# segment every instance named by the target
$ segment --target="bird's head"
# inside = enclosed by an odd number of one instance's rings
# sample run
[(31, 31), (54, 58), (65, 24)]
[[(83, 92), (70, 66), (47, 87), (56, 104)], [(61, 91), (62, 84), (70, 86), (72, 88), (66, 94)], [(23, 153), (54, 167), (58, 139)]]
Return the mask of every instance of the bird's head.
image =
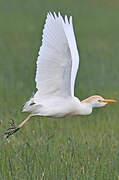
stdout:
[(115, 100), (109, 99), (105, 99), (102, 97), (98, 95), (93, 95), (95, 96), (92, 96), (82, 101), (82, 102), (90, 104), (92, 107), (92, 108), (95, 107), (102, 107), (106, 105), (108, 103), (112, 103), (117, 101)]

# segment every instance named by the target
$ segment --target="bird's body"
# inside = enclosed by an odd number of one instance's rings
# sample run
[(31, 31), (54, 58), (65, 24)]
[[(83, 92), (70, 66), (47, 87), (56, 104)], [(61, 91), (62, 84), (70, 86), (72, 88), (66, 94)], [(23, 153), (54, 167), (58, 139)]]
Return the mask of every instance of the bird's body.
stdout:
[(36, 114), (41, 116), (45, 116), (62, 117), (68, 114), (75, 114), (79, 113), (78, 110), (78, 106), (81, 102), (76, 98), (74, 96), (74, 87), (76, 75), (78, 69), (79, 61), (79, 57), (76, 44), (73, 28), (72, 21), (72, 16), (69, 23), (67, 16), (65, 16), (65, 22), (61, 15), (57, 16), (54, 12), (54, 14), (49, 13), (46, 19), (46, 23), (43, 32), (43, 36), (42, 45), (40, 49), (39, 54), (37, 61), (36, 82), (36, 86), (38, 90), (34, 96), (24, 105), (23, 111), (30, 111), (32, 114)]
[[(41, 104), (34, 104), (34, 103), (30, 105), (27, 104), (26, 110), (23, 110), (23, 112), (28, 111), (30, 111), (32, 114), (37, 115), (43, 116), (58, 117), (72, 116), (77, 115), (87, 115), (91, 113), (92, 111), (92, 107), (86, 103), (80, 102), (78, 98), (74, 97), (66, 97), (68, 98), (60, 97), (53, 97), (46, 99), (42, 99), (40, 103)], [(28, 106), (28, 110), (27, 108)]]
[[(46, 116), (59, 117), (63, 117), (69, 115), (87, 115), (91, 113), (94, 106), (90, 103), (93, 99), (102, 97), (98, 96), (93, 96), (87, 100), (82, 102), (74, 96), (74, 90), (75, 80), (79, 64), (79, 56), (76, 43), (73, 27), (72, 20), (72, 16), (68, 19), (65, 15), (65, 21), (59, 13), (58, 17), (55, 13), (53, 14), (49, 13), (46, 19), (46, 23), (44, 27), (42, 45), (40, 49), (37, 61), (36, 79), (35, 77), (37, 91), (33, 97), (26, 103), (23, 109), (23, 112), (30, 112), (34, 115)], [(104, 106), (106, 103), (100, 102), (100, 106)]]
[[(48, 13), (45, 24), (43, 32), (42, 45), (40, 49), (37, 61), (36, 79), (35, 77), (37, 91), (24, 106), (22, 111), (32, 113), (16, 128), (18, 129), (22, 127), (26, 121), (28, 121), (31, 117), (36, 115), (54, 117), (61, 117), (79, 115), (87, 115), (91, 114), (94, 107), (98, 107), (105, 106), (109, 102), (116, 102), (113, 100), (107, 100), (100, 96), (95, 95), (88, 98), (82, 101), (81, 101), (76, 97), (74, 95), (74, 90), (76, 75), (78, 70), (79, 62), (79, 57), (73, 28), (72, 17), (68, 18), (66, 15), (64, 20), (60, 13), (58, 15), (50, 13)], [(12, 133), (7, 134), (9, 138), (9, 136), (17, 131), (13, 129)]]

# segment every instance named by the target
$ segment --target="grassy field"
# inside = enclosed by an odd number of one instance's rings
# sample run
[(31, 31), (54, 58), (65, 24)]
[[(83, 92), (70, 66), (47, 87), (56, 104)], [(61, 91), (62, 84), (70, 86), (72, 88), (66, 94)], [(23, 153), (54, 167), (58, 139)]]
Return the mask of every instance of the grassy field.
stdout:
[[(74, 19), (74, 24), (77, 42), (80, 52), (80, 68), (77, 79), (75, 93), (81, 100), (93, 94), (98, 94), (108, 98), (112, 98), (119, 99), (119, 2), (115, 0), (74, 0), (62, 0), (58, 1), (54, 0), (16, 0), (6, 1), (0, 0), (0, 135), (9, 127), (10, 119), (14, 119), (17, 124), (21, 122), (27, 115), (20, 112), (22, 106), (35, 90), (35, 84), (34, 80), (35, 76), (36, 60), (37, 55), (41, 42), (41, 36), (44, 22), (47, 11), (59, 11), (63, 14), (71, 14)], [(99, 109), (94, 109), (93, 114), (89, 116), (82, 117), (76, 117), (61, 119), (52, 119), (36, 117), (30, 120), (23, 129), (7, 140), (2, 137), (0, 139), (0, 180), (115, 180), (119, 179), (119, 103), (115, 103)]]

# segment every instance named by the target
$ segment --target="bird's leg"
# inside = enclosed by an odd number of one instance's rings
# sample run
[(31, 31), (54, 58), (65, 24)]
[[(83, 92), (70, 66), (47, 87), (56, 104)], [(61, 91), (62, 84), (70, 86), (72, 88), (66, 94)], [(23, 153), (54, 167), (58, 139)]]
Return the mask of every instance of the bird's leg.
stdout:
[(7, 138), (16, 132), (29, 120), (33, 115), (30, 114), (22, 123), (17, 126), (15, 124), (13, 120), (12, 120), (11, 124), (11, 128), (7, 129), (7, 133), (6, 131), (5, 134), (6, 138)]

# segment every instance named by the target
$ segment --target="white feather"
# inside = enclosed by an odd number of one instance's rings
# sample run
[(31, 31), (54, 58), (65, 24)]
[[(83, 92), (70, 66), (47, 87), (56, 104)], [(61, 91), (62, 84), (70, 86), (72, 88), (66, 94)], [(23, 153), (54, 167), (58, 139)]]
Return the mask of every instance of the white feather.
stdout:
[(68, 23), (68, 19), (66, 15), (65, 16), (65, 23), (63, 23), (63, 25), (66, 37), (67, 37), (68, 43), (70, 49), (71, 55), (72, 64), (71, 73), (71, 93), (73, 97), (74, 95), (74, 91), (75, 83), (76, 75), (78, 70), (79, 62), (79, 56), (76, 43), (74, 32), (73, 27), (72, 21), (72, 17), (71, 15)]
[(81, 115), (87, 115), (91, 114), (94, 107), (101, 107), (105, 106), (109, 102), (117, 102), (114, 100), (109, 99), (105, 99), (98, 95), (92, 96), (82, 101), (81, 101), (76, 97), (74, 95), (74, 90), (75, 80), (78, 68), (79, 62), (79, 57), (73, 29), (72, 20), (72, 16), (68, 21), (68, 18), (65, 14), (65, 21), (60, 14), (56, 15), (56, 13), (52, 14), (50, 12), (47, 16), (46, 23), (43, 31), (43, 35), (42, 44), (37, 61), (37, 68), (35, 82), (36, 80), (36, 87), (38, 90), (34, 96), (30, 98), (30, 99), (24, 106), (22, 111), (31, 113), (26, 119), (17, 126), (13, 124), (9, 131), (7, 130), (5, 134), (7, 138), (11, 135), (16, 132), (33, 116), (37, 115), (41, 116), (56, 117), (63, 117)]
[(56, 14), (48, 13), (47, 16), (46, 21), (43, 32), (42, 45), (40, 49), (39, 54), (37, 61), (37, 68), (35, 82), (36, 80), (36, 87), (38, 90), (35, 95), (34, 97), (34, 101), (38, 103), (38, 101), (39, 103), (41, 98), (51, 96), (65, 97), (70, 96), (74, 96), (74, 89), (76, 74), (78, 69), (79, 59), (73, 28), (72, 21), (72, 17), (70, 17), (70, 22), (69, 24), (67, 16), (65, 16), (65, 22), (59, 12), (58, 17)]
[[(37, 61), (37, 65), (36, 78), (35, 77), (37, 91), (33, 97), (25, 104), (23, 108), (23, 112), (29, 111), (33, 115), (47, 116), (54, 117), (60, 117), (78, 115), (86, 115), (91, 114), (94, 107), (101, 107), (107, 104), (103, 102), (104, 98), (100, 96), (92, 96), (82, 101), (74, 96), (74, 90), (75, 80), (78, 68), (79, 62), (79, 57), (73, 29), (72, 21), (72, 17), (68, 18), (65, 14), (65, 19), (63, 19), (59, 12), (58, 17), (55, 12), (55, 14), (48, 13), (46, 20), (46, 23), (44, 28), (43, 33), (42, 45), (40, 49), (39, 54)], [(113, 100), (109, 100), (106, 102), (116, 102)], [(23, 126), (24, 122), (19, 126)], [(26, 122), (29, 118), (24, 121)]]

